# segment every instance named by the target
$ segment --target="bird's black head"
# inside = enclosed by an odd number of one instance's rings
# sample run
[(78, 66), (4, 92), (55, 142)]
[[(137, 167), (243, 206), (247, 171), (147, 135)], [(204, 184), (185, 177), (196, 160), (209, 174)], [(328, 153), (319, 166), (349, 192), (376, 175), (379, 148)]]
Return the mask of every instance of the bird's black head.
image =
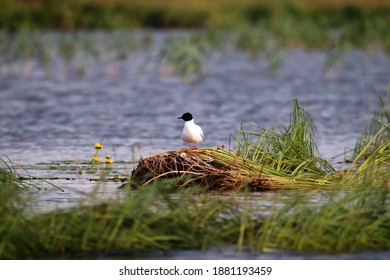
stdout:
[(185, 121), (189, 121), (193, 119), (192, 114), (188, 112), (184, 113), (181, 117), (178, 117), (178, 119), (183, 119)]

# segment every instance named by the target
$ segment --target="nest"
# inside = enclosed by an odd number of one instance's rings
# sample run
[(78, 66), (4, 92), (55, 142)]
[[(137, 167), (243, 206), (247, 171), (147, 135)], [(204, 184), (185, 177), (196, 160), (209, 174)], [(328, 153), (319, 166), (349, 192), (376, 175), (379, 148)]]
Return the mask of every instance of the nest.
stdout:
[(259, 191), (273, 189), (275, 186), (273, 178), (262, 176), (259, 171), (254, 171), (252, 166), (241, 161), (233, 153), (229, 152), (229, 156), (225, 156), (227, 152), (217, 148), (218, 149), (200, 149), (198, 150), (184, 149), (169, 151), (153, 154), (145, 158), (141, 158), (137, 166), (133, 171), (131, 177), (131, 181), (137, 185), (146, 185), (158, 179), (176, 178), (174, 185), (175, 188), (180, 189), (196, 184), (202, 186), (208, 190), (225, 191), (235, 191), (247, 188), (253, 191)]

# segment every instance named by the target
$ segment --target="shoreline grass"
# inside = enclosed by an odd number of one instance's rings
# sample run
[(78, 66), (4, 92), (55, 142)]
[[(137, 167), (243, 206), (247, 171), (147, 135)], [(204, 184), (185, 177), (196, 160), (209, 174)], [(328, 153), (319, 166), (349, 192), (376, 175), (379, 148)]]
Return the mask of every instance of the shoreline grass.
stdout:
[(47, 28), (72, 29), (83, 28), (91, 28), (95, 29), (108, 28), (138, 27), (145, 28), (167, 28), (174, 27), (185, 28), (194, 27), (198, 28), (235, 26), (239, 24), (251, 24), (261, 22), (266, 22), (276, 29), (285, 19), (292, 20), (301, 19), (300, 23), (312, 22), (316, 24), (331, 27), (339, 26), (351, 22), (362, 22), (374, 19), (386, 20), (390, 10), (390, 4), (384, 0), (357, 0), (326, 1), (286, 0), (274, 1), (243, 0), (239, 2), (230, 0), (209, 1), (205, 0), (189, 1), (184, 2), (179, 0), (167, 1), (149, 0), (145, 1), (139, 0), (128, 1), (120, 0), (70, 0), (58, 2), (47, 0), (21, 1), (1, 0), (3, 11), (0, 15), (0, 28), (20, 29)]

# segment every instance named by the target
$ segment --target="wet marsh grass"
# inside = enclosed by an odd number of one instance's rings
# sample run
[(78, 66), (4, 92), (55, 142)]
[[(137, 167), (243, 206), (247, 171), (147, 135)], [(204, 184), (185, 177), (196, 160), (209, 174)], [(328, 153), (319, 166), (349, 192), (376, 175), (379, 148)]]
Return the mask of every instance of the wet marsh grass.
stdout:
[(287, 17), (280, 21), (261, 21), (251, 24), (240, 24), (230, 27), (219, 27), (201, 30), (190, 30), (187, 34), (175, 35), (168, 35), (166, 40), (161, 44), (157, 44), (153, 33), (126, 29), (117, 29), (108, 32), (104, 31), (71, 30), (67, 32), (29, 31), (0, 31), (0, 62), (1, 72), (5, 75), (10, 75), (30, 77), (37, 68), (44, 73), (47, 78), (55, 75), (56, 65), (62, 64), (65, 76), (71, 74), (80, 77), (87, 76), (90, 69), (97, 65), (105, 67), (108, 75), (117, 75), (121, 70), (121, 65), (131, 61), (133, 57), (142, 53), (145, 57), (145, 64), (152, 62), (158, 64), (157, 68), (162, 74), (173, 72), (183, 78), (187, 82), (198, 81), (205, 73), (207, 60), (216, 52), (226, 53), (234, 51), (247, 53), (249, 59), (264, 59), (268, 62), (267, 73), (273, 75), (277, 75), (284, 62), (286, 50), (293, 48), (298, 48), (308, 50), (319, 50), (325, 52), (326, 58), (324, 65), (324, 73), (328, 72), (338, 63), (342, 62), (344, 53), (351, 49), (359, 49), (367, 51), (382, 50), (388, 53), (390, 44), (389, 37), (390, 23), (388, 19), (372, 17), (355, 19), (344, 23), (340, 26), (322, 22), (316, 18)]
[(388, 85), (387, 95), (383, 99), (379, 94), (378, 96), (380, 103), (380, 110), (374, 113), (372, 117), (369, 119), (356, 144), (353, 151), (353, 158), (356, 160), (362, 160), (366, 159), (370, 156), (390, 138), (390, 129), (388, 125), (390, 121), (390, 113), (389, 109), (390, 103), (390, 81)]
[(304, 173), (308, 173), (317, 174), (321, 176), (333, 171), (334, 170), (330, 163), (322, 158), (316, 144), (313, 121), (311, 116), (300, 106), (297, 99), (295, 99), (292, 111), (290, 115), (290, 122), (288, 126), (278, 125), (273, 129), (266, 129), (257, 124), (251, 125), (247, 128), (242, 124), (237, 134), (237, 142), (236, 147), (237, 153), (246, 159), (269, 166), (276, 171), (298, 177)]
[(249, 208), (231, 198), (223, 198), (205, 193), (198, 188), (194, 188), (172, 192), (171, 182), (165, 181), (168, 185), (158, 182), (130, 193), (125, 199), (96, 205), (74, 207), (31, 216), (20, 204), (14, 204), (20, 199), (20, 193), (4, 194), (11, 189), (2, 188), (0, 197), (2, 212), (0, 227), (0, 259), (9, 259), (74, 258), (85, 252), (92, 258), (98, 251), (100, 256), (118, 251), (122, 257), (135, 252), (145, 252), (193, 249), (206, 250), (211, 247), (223, 247), (227, 245), (235, 245), (238, 252), (248, 251), (257, 253), (275, 251), (316, 252), (324, 254), (353, 253), (375, 250), (390, 250), (390, 224), (388, 187), (379, 184), (368, 188), (364, 185), (349, 192), (335, 191), (323, 194), (329, 200), (319, 206), (308, 203), (311, 193), (292, 194), (284, 206), (268, 213), (257, 212), (256, 208)]
[[(259, 238), (257, 244), (258, 248), (274, 247), (276, 243), (283, 248), (292, 248), (297, 251), (307, 251), (337, 253), (345, 251), (356, 252), (362, 249), (370, 247), (373, 250), (381, 249), (388, 250), (389, 246), (389, 232), (390, 220), (388, 202), (389, 197), (386, 183), (382, 186), (378, 185), (367, 188), (363, 187), (354, 190), (343, 195), (339, 191), (338, 195), (333, 194), (329, 196), (328, 202), (321, 206), (316, 208), (298, 206), (290, 212), (285, 209), (285, 212), (281, 211), (265, 223), (263, 235)], [(287, 205), (286, 207), (293, 207), (293, 205)]]
[(390, 82), (385, 99), (379, 96), (380, 104), (380, 109), (373, 113), (367, 122), (356, 142), (352, 155), (352, 161), (349, 166), (345, 171), (343, 183), (350, 181), (354, 182), (367, 180), (367, 172), (375, 171), (378, 177), (387, 176), (389, 166), (390, 144), (390, 130), (389, 125), (390, 115), (389, 111), (390, 93)]
[(0, 184), (4, 187), (13, 189), (21, 191), (38, 190), (44, 189), (47, 187), (42, 187), (42, 182), (44, 182), (60, 190), (62, 190), (49, 182), (43, 179), (39, 182), (31, 176), (26, 169), (12, 162), (7, 156), (2, 156), (4, 157), (0, 157)]
[(159, 59), (163, 66), (161, 73), (165, 75), (172, 71), (179, 75), (183, 77), (184, 81), (189, 81), (187, 82), (195, 81), (200, 79), (203, 73), (203, 66), (206, 60), (207, 56), (205, 50), (201, 49), (201, 45), (195, 44), (189, 39), (184, 38), (180, 40), (169, 40), (161, 51), (159, 55)]

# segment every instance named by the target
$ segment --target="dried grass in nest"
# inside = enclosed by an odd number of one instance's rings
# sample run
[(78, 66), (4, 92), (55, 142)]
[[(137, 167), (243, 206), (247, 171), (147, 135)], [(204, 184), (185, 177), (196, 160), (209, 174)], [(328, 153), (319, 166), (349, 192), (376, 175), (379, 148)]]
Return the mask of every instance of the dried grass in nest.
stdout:
[(258, 171), (254, 171), (252, 166), (241, 161), (237, 160), (237, 156), (229, 152), (231, 156), (226, 157), (226, 151), (221, 151), (218, 149), (201, 149), (197, 150), (185, 149), (181, 149), (153, 154), (145, 158), (141, 158), (137, 166), (132, 173), (132, 181), (142, 185), (146, 185), (158, 179), (178, 178), (175, 187), (181, 189), (195, 183), (207, 188), (207, 190), (226, 191), (240, 190), (248, 187), (253, 191), (267, 190), (275, 188), (275, 180), (271, 178), (263, 176)]

